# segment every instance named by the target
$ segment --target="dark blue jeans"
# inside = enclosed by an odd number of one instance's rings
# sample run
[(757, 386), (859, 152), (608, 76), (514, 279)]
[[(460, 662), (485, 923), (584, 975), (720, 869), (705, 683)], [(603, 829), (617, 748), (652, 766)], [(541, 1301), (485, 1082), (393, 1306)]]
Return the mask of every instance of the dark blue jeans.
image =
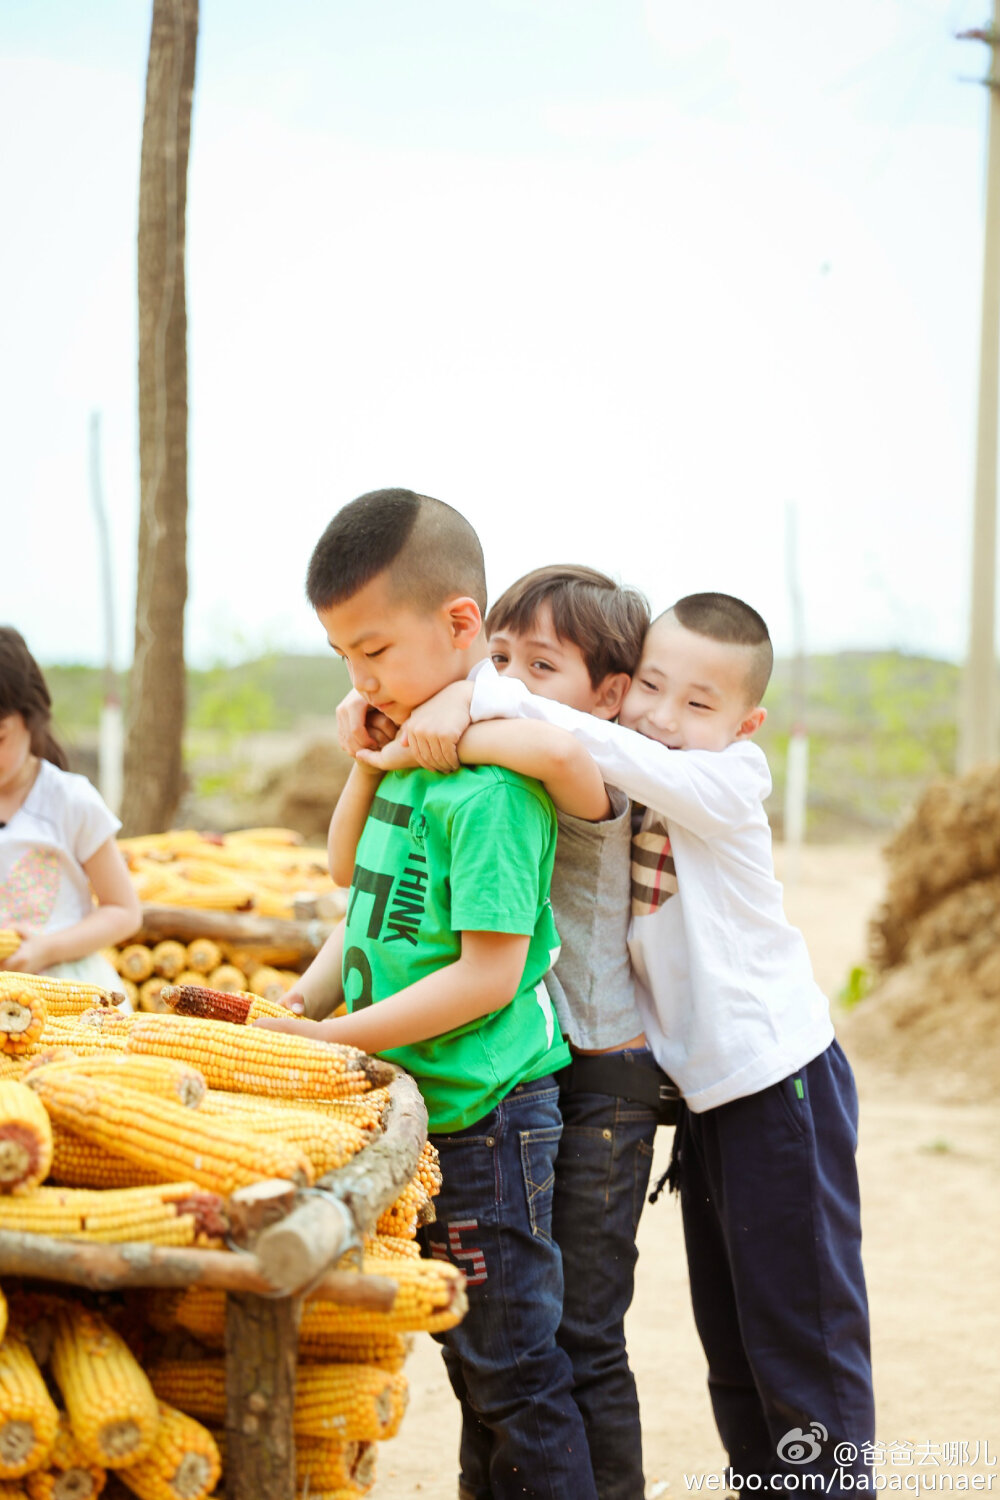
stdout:
[(570, 1360), (556, 1340), (563, 1304), (562, 1260), (552, 1235), (552, 1202), (556, 1156), (562, 1129), (556, 1081), (550, 1076), (515, 1088), (488, 1116), (460, 1133), (430, 1136), (440, 1153), (444, 1187), (435, 1201), (437, 1221), (419, 1231), (424, 1253), (452, 1261), (467, 1276), (469, 1312), (457, 1327), (440, 1335), (447, 1371), (463, 1409), (460, 1493), (472, 1500), (597, 1500), (583, 1420), (573, 1397), (573, 1372)]
[(767, 1489), (770, 1475), (823, 1473), (827, 1498), (856, 1492), (850, 1478), (842, 1485), (837, 1469), (864, 1473), (863, 1462), (850, 1457), (875, 1439), (867, 1299), (861, 1257), (860, 1208), (856, 1167), (857, 1097), (851, 1070), (837, 1042), (792, 1076), (758, 1093), (702, 1113), (682, 1110), (675, 1140), (674, 1164), (680, 1193), (694, 1314), (708, 1363), (708, 1384), (719, 1432), (730, 1459), (733, 1484)]
[[(639, 1403), (625, 1345), (624, 1318), (632, 1300), (637, 1251), (635, 1241), (650, 1174), (658, 1113), (651, 1106), (605, 1094), (564, 1090), (559, 1095), (564, 1128), (556, 1165), (553, 1232), (562, 1252), (565, 1282), (562, 1320), (557, 1340), (573, 1362), (573, 1393), (584, 1420), (599, 1500), (641, 1500), (644, 1490)], [(652, 1068), (657, 1067), (648, 1048), (618, 1050), (613, 1057)]]

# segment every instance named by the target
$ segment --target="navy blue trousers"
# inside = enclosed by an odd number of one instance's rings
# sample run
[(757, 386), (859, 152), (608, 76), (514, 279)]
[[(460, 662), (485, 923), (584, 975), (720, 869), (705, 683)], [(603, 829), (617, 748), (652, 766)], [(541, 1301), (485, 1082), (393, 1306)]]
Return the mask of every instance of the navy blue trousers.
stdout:
[(860, 1206), (856, 1166), (857, 1096), (851, 1069), (837, 1042), (791, 1077), (757, 1093), (699, 1114), (682, 1108), (674, 1146), (675, 1185), (679, 1188), (695, 1320), (708, 1362), (708, 1385), (718, 1428), (731, 1465), (731, 1483), (744, 1489), (765, 1488), (774, 1474), (816, 1472), (828, 1475), (827, 1497), (850, 1490), (838, 1483), (837, 1469), (863, 1473), (862, 1445), (875, 1440), (867, 1297), (861, 1258)]

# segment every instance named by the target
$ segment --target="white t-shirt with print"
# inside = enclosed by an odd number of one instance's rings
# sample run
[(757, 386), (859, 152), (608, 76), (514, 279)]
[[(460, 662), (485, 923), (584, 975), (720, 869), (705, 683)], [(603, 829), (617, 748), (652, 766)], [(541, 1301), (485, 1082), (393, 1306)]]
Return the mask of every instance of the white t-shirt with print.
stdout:
[(0, 833), (0, 926), (24, 926), (53, 933), (73, 925), (89, 914), (93, 907), (91, 887), (83, 866), (121, 826), (87, 777), (62, 770), (43, 759), (34, 783), (26, 799)]
[(781, 887), (774, 874), (770, 830), (762, 804), (772, 786), (764, 752), (747, 739), (719, 751), (675, 751), (636, 732), (535, 695), (514, 679), (484, 671), (475, 678), (472, 718), (519, 717), (539, 719), (568, 729), (592, 756), (606, 779), (646, 809), (633, 849), (633, 912), (629, 940), (639, 1004), (648, 1040), (658, 1062), (679, 1087), (690, 1109), (700, 1112), (759, 1091), (787, 1076), (823, 1052), (834, 1037), (828, 1002), (814, 979), (804, 938), (784, 917)]

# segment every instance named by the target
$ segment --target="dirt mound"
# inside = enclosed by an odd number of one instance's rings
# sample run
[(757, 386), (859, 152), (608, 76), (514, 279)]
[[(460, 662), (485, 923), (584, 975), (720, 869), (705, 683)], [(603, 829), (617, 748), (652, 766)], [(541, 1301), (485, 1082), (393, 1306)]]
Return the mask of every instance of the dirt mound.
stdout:
[(1000, 1080), (1000, 767), (988, 766), (930, 788), (885, 849), (888, 874), (886, 900), (870, 927), (870, 953), (876, 985), (871, 992), (839, 1027), (852, 1052), (901, 1072), (920, 1073), (934, 1098), (993, 1098)]
[(268, 812), (269, 820), (281, 826), (294, 829), (311, 842), (325, 841), (333, 809), (351, 769), (352, 759), (332, 740), (317, 740), (308, 745), (295, 760), (274, 770), (263, 785), (261, 799)]

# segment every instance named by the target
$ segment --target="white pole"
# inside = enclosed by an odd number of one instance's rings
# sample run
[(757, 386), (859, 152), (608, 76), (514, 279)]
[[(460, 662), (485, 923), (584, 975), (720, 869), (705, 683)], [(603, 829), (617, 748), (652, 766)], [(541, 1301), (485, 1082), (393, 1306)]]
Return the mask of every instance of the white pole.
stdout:
[(112, 566), (109, 530), (103, 496), (100, 457), (100, 413), (93, 412), (90, 425), (90, 457), (91, 495), (97, 527), (104, 623), (104, 685), (99, 734), (98, 763), (98, 783), (102, 798), (116, 815), (121, 807), (123, 787), (123, 723), (114, 662), (114, 611)]
[(960, 724), (958, 766), (960, 772), (997, 757), (997, 699), (995, 631), (998, 368), (1000, 361), (1000, 109), (997, 67), (997, 5), (995, 0), (993, 25), (990, 29), (963, 33), (968, 38), (984, 41), (990, 46), (990, 67), (986, 83), (989, 93), (989, 105), (977, 436), (968, 653), (964, 669)]
[(799, 878), (801, 849), (805, 839), (808, 781), (808, 739), (806, 729), (806, 666), (804, 632), (804, 613), (797, 554), (797, 514), (795, 505), (791, 503), (786, 508), (786, 565), (791, 608), (793, 644), (792, 715), (793, 721), (787, 752), (784, 803), (784, 839), (786, 850), (786, 883), (791, 887)]

